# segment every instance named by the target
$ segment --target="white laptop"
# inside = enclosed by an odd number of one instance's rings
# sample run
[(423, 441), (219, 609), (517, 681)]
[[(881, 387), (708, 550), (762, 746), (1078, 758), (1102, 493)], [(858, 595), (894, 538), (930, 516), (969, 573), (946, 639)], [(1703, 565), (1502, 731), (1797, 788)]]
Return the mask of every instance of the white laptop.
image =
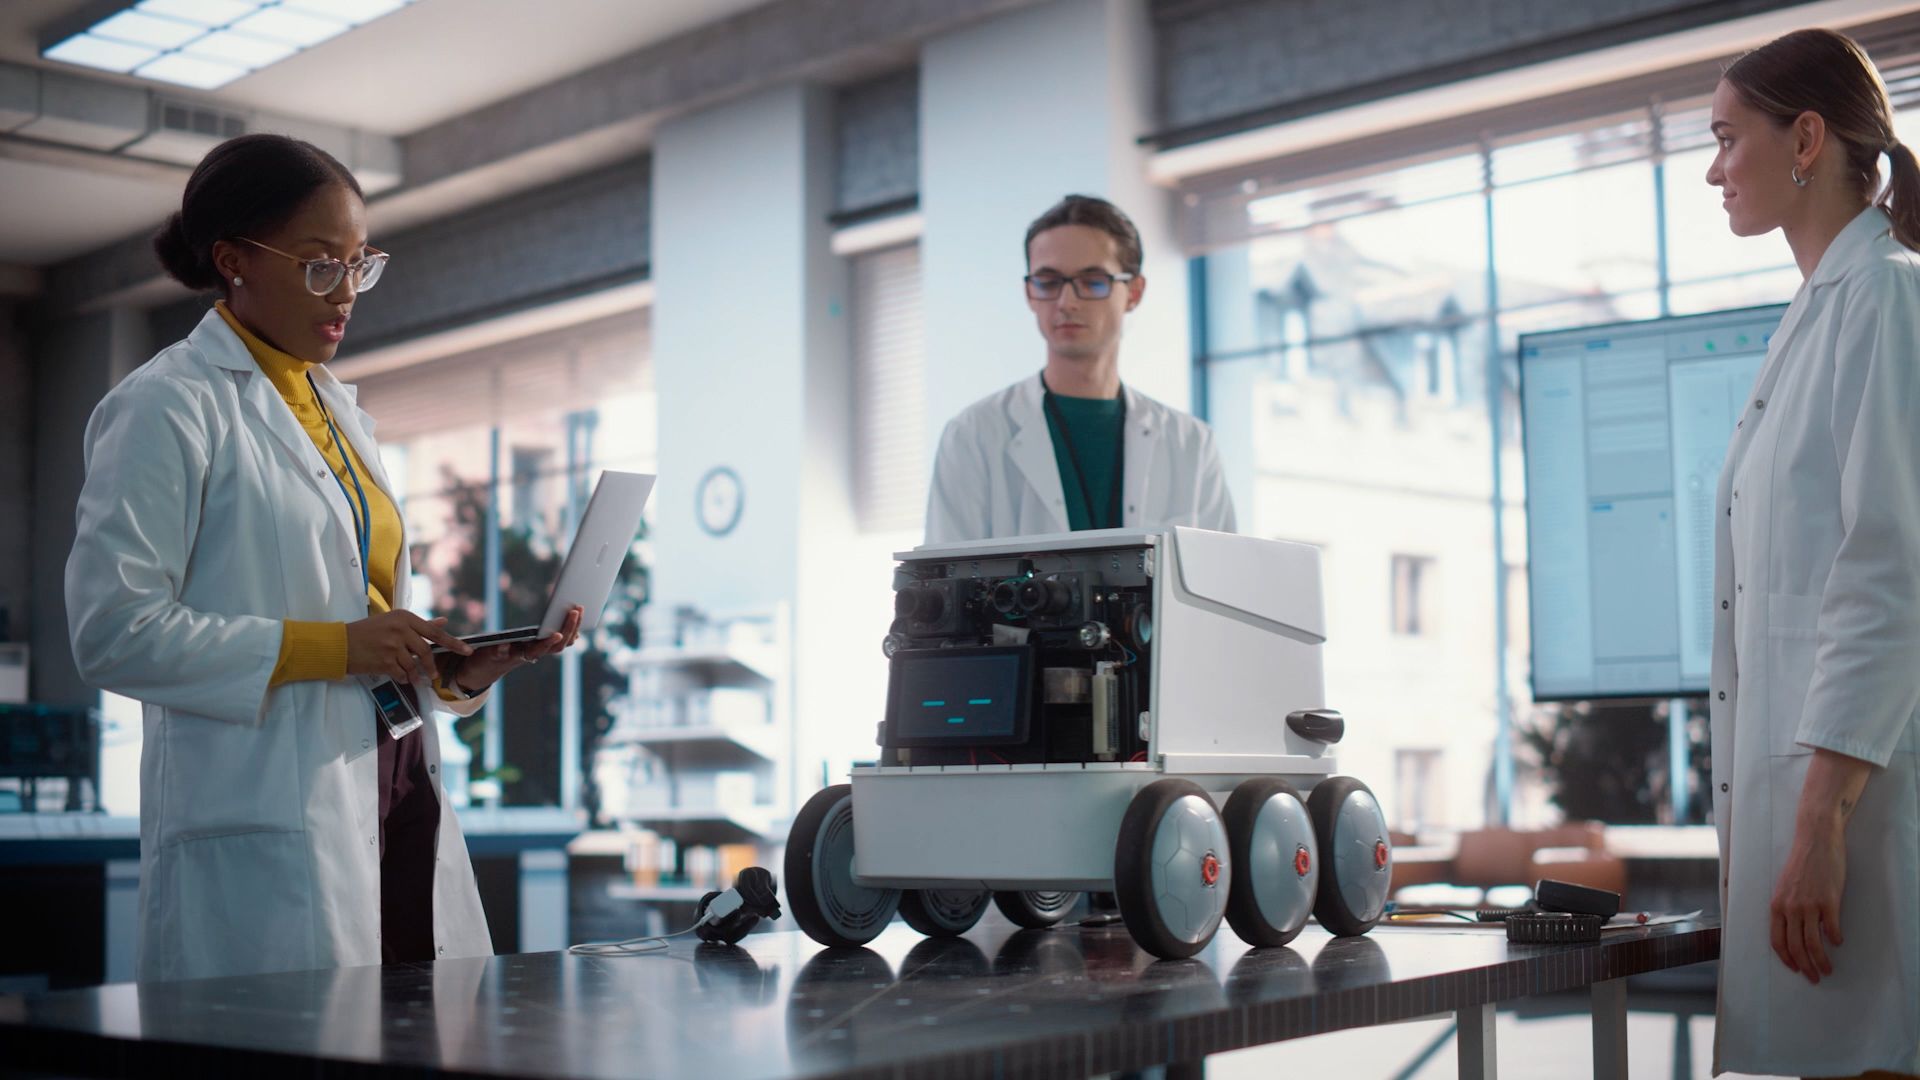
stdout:
[[(460, 636), (460, 640), (475, 647), (531, 641), (560, 631), (570, 607), (578, 605), (584, 610), (580, 627), (583, 632), (596, 626), (611, 592), (612, 585), (640, 527), (642, 513), (656, 479), (654, 475), (605, 470), (596, 485), (551, 592), (541, 623), (488, 633)], [(435, 652), (447, 651), (436, 645)]]

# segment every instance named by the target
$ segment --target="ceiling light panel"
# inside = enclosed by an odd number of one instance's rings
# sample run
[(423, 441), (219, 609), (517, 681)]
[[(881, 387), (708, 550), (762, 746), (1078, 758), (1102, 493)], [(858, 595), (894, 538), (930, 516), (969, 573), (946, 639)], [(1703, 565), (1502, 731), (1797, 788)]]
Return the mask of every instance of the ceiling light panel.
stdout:
[(141, 12), (191, 22), (210, 28), (223, 27), (254, 12), (261, 4), (251, 0), (141, 0), (134, 7)]
[(182, 21), (130, 10), (121, 12), (95, 25), (87, 32), (92, 36), (165, 50), (174, 49), (206, 33), (206, 27)]
[(227, 84), (247, 74), (249, 69), (178, 52), (165, 54), (135, 70), (133, 74), (140, 77), (198, 89), (214, 89)]
[(279, 7), (263, 9), (234, 23), (231, 29), (251, 35), (280, 41), (302, 48), (316, 45), (340, 34), (351, 28), (348, 23)]
[(181, 50), (182, 54), (240, 66), (249, 70), (260, 68), (282, 60), (298, 51), (294, 46), (233, 31), (223, 30), (211, 33), (194, 41)]
[(126, 73), (160, 55), (160, 50), (78, 34), (43, 52), (46, 58), (66, 63), (108, 71)]
[(389, 14), (406, 6), (409, 0), (282, 0), (282, 7), (290, 11), (297, 11), (345, 21), (357, 26)]
[(214, 89), (412, 4), (413, 0), (125, 0), (120, 8), (87, 29), (43, 48), (41, 55), (51, 60), (201, 89)]

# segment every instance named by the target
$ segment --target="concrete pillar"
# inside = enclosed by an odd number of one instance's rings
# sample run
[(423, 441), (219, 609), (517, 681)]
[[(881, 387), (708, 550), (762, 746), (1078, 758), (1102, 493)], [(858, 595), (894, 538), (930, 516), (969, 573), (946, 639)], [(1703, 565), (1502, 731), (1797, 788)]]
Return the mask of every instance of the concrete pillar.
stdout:
[(32, 472), (34, 435), (31, 358), (18, 302), (0, 295), (0, 384), (10, 391), (0, 395), (0, 608), (6, 611), (6, 627), (0, 630), (0, 640), (26, 640), (30, 634), (33, 512)]
[[(827, 217), (832, 207), (831, 97), (822, 87), (785, 86), (676, 120), (662, 127), (655, 144), (653, 200), (654, 360), (660, 402), (660, 486), (655, 501), (655, 604), (663, 613), (684, 602), (722, 613), (787, 605), (793, 611), (790, 694), (775, 703), (775, 717), (795, 716), (802, 743), (810, 725), (837, 722), (832, 697), (847, 665), (846, 622), (877, 635), (870, 612), (845, 610), (833, 602), (834, 584), (862, 571), (849, 565), (848, 542), (853, 535), (850, 341), (844, 313), (847, 274), (843, 261), (832, 255)], [(703, 529), (695, 509), (700, 478), (722, 466), (738, 476), (743, 506), (735, 527), (717, 537)], [(801, 745), (784, 755), (774, 801), (789, 802), (797, 773), (819, 756)]]
[(35, 701), (62, 706), (93, 706), (98, 694), (81, 681), (70, 652), (64, 596), (64, 569), (74, 536), (76, 502), (84, 480), (84, 431), (95, 405), (128, 372), (150, 357), (152, 350), (144, 317), (130, 308), (118, 308), (53, 320), (38, 327), (33, 339), (35, 433), (34, 437), (31, 619), (32, 667), (30, 693)]
[(1151, 38), (1145, 0), (1054, 0), (931, 40), (923, 50), (921, 80), (923, 257), (926, 309), (930, 449), (952, 413), (982, 396), (1041, 370), (1045, 347), (1026, 307), (1020, 279), (1026, 270), (1022, 245), (1026, 225), (1065, 193), (1082, 193), (1110, 198), (1134, 219), (1142, 235), (1148, 291), (1141, 307), (1127, 319), (1121, 369), (1123, 380), (1165, 403), (1187, 409), (1191, 395), (1187, 269), (1173, 241), (1172, 196), (1146, 181), (1146, 152), (1136, 141), (1154, 127)]

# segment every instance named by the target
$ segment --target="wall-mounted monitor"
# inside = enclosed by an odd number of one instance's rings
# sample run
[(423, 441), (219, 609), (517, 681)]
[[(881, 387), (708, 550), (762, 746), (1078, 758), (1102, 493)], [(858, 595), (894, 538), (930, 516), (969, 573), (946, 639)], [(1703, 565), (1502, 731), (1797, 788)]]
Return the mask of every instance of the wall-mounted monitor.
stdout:
[(1775, 306), (1523, 335), (1519, 343), (1527, 515), (1533, 698), (1537, 700), (1688, 696), (1706, 692), (1712, 653), (1715, 506), (1718, 478), (1730, 437), (1785, 307)]

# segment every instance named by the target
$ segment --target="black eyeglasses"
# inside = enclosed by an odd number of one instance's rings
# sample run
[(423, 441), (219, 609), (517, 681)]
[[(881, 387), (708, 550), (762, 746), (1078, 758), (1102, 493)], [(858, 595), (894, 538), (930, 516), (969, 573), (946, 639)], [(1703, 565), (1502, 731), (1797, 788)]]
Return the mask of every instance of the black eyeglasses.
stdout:
[(237, 239), (300, 264), (304, 269), (306, 289), (314, 295), (324, 297), (333, 292), (345, 278), (351, 275), (355, 294), (371, 290), (382, 275), (390, 254), (368, 246), (364, 256), (350, 264), (332, 258), (304, 259), (245, 237)]
[(1103, 300), (1111, 296), (1115, 284), (1129, 282), (1138, 276), (1132, 273), (1110, 274), (1102, 272), (1089, 272), (1070, 276), (1051, 273), (1029, 274), (1024, 277), (1028, 297), (1037, 300), (1051, 300), (1059, 297), (1064, 286), (1070, 281), (1076, 295), (1083, 300)]

